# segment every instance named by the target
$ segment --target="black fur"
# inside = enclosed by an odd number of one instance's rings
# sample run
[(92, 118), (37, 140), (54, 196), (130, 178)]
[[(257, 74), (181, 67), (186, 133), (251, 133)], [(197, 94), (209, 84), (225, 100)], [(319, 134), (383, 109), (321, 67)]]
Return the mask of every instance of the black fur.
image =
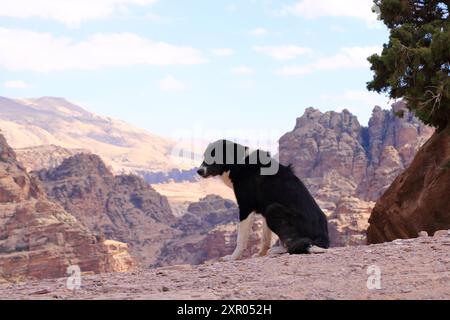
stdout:
[[(202, 168), (206, 168), (206, 173), (199, 169), (199, 174), (206, 178), (210, 176), (217, 176), (229, 171), (240, 212), (240, 221), (244, 220), (253, 212), (261, 214), (265, 217), (269, 228), (277, 235), (290, 254), (296, 254), (309, 253), (309, 249), (314, 245), (324, 248), (329, 248), (328, 230), (326, 217), (319, 207), (314, 199), (300, 179), (296, 177), (290, 167), (281, 165), (275, 159), (269, 158), (271, 163), (261, 160), (265, 157), (270, 157), (269, 153), (259, 150), (255, 151), (248, 156), (244, 156), (245, 161), (239, 159), (248, 148), (225, 140), (219, 140), (209, 146), (205, 153), (205, 158), (213, 153), (214, 163), (203, 162)], [(277, 163), (280, 167), (275, 175), (261, 175), (261, 168), (268, 167)], [(223, 148), (223, 154), (218, 155), (213, 151), (221, 147)], [(252, 155), (257, 159), (256, 163), (250, 161)], [(235, 151), (231, 157), (229, 153), (230, 148)], [(228, 161), (224, 160), (232, 158), (235, 161)]]

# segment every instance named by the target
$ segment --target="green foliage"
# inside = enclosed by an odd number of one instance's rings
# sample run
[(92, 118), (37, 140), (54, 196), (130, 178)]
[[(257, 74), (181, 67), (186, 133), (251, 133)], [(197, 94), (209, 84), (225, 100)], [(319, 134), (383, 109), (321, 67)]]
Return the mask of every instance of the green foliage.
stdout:
[(369, 90), (388, 93), (391, 98), (403, 98), (407, 101), (409, 109), (425, 123), (442, 130), (450, 124), (450, 24), (448, 10), (450, 1), (426, 0), (374, 0), (375, 5), (379, 6), (381, 19), (390, 29), (389, 43), (385, 44), (381, 55), (375, 54), (368, 58), (375, 76), (367, 85)]

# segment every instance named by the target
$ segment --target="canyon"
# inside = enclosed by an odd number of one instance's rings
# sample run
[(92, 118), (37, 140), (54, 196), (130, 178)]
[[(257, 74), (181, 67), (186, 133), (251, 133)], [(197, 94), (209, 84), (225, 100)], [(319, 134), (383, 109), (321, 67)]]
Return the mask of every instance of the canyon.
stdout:
[(0, 281), (18, 281), (32, 278), (39, 279), (53, 277), (62, 277), (66, 275), (68, 266), (77, 265), (85, 272), (97, 273), (101, 272), (128, 271), (133, 267), (134, 261), (128, 253), (126, 244), (120, 243), (113, 244), (97, 237), (58, 204), (49, 200), (46, 196), (41, 185), (34, 177), (30, 176), (22, 165), (17, 161), (15, 153), (0, 133)]
[[(0, 113), (0, 122), (6, 127), (5, 134), (11, 138), (22, 170), (39, 188), (40, 196), (69, 216), (108, 251), (116, 250), (116, 257), (121, 257), (131, 265), (144, 268), (186, 264), (198, 265), (231, 254), (235, 247), (238, 210), (232, 191), (217, 179), (197, 180), (194, 167), (176, 168), (170, 157), (174, 141), (164, 140), (147, 133), (141, 137), (142, 132), (126, 124), (94, 115), (75, 105), (59, 98), (16, 100), (2, 98), (0, 105), (5, 106)], [(290, 165), (297, 176), (303, 180), (327, 216), (332, 247), (366, 244), (371, 211), (376, 202), (398, 175), (409, 166), (418, 150), (433, 133), (433, 129), (421, 124), (408, 110), (402, 101), (393, 104), (391, 111), (374, 107), (368, 126), (361, 125), (356, 117), (346, 110), (339, 112), (323, 112), (310, 107), (297, 120), (294, 129), (280, 138), (278, 156), (282, 164)], [(109, 151), (113, 150), (146, 157), (142, 150), (130, 151), (130, 148), (145, 147), (147, 142), (151, 144), (159, 163), (148, 165), (114, 156)], [(254, 224), (252, 237), (245, 257), (249, 258), (258, 251), (262, 223), (260, 219)], [(61, 128), (69, 125), (79, 126), (80, 141), (73, 145), (74, 133)], [(379, 218), (375, 215), (371, 220), (376, 222), (368, 231), (383, 228), (377, 221), (387, 221), (391, 218)], [(55, 127), (44, 126), (45, 117), (55, 119)], [(407, 237), (417, 236), (415, 228)], [(100, 268), (95, 271), (107, 270), (108, 266)], [(128, 269), (117, 265), (116, 270)], [(13, 116), (13, 110), (20, 110)]]

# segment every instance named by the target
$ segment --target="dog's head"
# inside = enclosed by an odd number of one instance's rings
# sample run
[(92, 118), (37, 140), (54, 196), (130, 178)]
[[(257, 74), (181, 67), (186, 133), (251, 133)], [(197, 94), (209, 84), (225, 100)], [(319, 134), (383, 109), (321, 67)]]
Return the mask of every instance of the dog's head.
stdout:
[(219, 176), (229, 171), (233, 168), (238, 168), (245, 165), (250, 165), (257, 167), (267, 166), (270, 162), (270, 153), (259, 150), (251, 151), (248, 147), (226, 140), (218, 140), (208, 146), (204, 154), (204, 160), (197, 172), (201, 177), (206, 178), (215, 176)]
[(210, 144), (209, 144), (204, 153), (204, 160), (197, 172), (201, 176), (204, 178), (215, 176), (219, 176), (226, 172), (230, 170), (231, 166), (242, 162), (245, 158), (248, 152), (248, 148), (239, 144), (226, 140), (219, 140)]

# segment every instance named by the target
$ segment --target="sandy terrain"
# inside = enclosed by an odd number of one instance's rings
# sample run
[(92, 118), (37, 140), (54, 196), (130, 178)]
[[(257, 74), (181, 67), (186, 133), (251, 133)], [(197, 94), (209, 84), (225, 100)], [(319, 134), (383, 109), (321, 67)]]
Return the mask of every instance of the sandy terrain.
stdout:
[[(5, 299), (450, 299), (450, 232), (445, 232), (439, 237), (425, 237), (412, 240), (399, 240), (388, 244), (330, 249), (326, 254), (313, 255), (266, 257), (234, 262), (216, 262), (198, 266), (177, 266), (148, 270), (137, 270), (133, 272), (83, 276), (80, 289), (72, 292), (66, 288), (67, 279), (36, 281), (25, 283), (0, 285), (0, 298)], [(368, 289), (368, 270), (372, 271), (370, 284), (377, 286), (377, 269), (380, 273), (380, 289)]]

